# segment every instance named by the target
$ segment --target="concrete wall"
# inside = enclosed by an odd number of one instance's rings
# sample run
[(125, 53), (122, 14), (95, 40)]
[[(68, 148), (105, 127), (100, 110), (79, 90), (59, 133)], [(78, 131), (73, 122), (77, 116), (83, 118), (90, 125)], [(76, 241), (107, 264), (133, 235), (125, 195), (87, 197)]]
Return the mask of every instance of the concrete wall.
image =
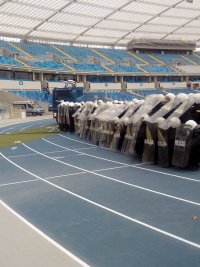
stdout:
[(168, 83), (163, 82), (163, 84), (162, 81), (160, 84), (160, 88), (163, 89), (171, 89), (175, 88), (173, 89), (180, 88), (187, 88), (187, 83), (185, 82), (166, 82)]
[[(67, 82), (48, 82), (48, 84), (50, 92), (54, 89), (53, 88), (57, 87), (58, 88), (65, 88), (63, 87), (67, 86)], [(85, 85), (82, 83), (76, 83), (76, 87), (82, 87)]]
[(137, 90), (142, 89), (144, 90), (149, 89), (153, 90), (151, 89), (155, 89), (155, 83), (127, 83), (126, 86), (127, 90)]
[(39, 81), (27, 81), (5, 80), (0, 80), (0, 89), (4, 89), (8, 90), (9, 89), (26, 90), (41, 90), (41, 82)]
[(106, 90), (104, 91), (111, 90), (121, 90), (121, 83), (90, 83), (90, 91), (101, 91)]

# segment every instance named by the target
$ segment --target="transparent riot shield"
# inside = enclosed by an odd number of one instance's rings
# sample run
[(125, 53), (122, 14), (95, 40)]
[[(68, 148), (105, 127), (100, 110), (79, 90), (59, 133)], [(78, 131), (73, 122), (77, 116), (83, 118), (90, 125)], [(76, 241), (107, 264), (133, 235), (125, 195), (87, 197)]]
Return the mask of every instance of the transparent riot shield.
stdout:
[(147, 121), (146, 132), (146, 138), (144, 141), (144, 149), (142, 159), (143, 162), (152, 163), (156, 162), (157, 160), (157, 123), (148, 123)]
[(174, 146), (175, 137), (176, 129), (170, 127), (169, 129), (164, 129), (158, 128), (158, 165), (162, 166), (163, 167), (170, 167), (172, 164), (172, 158)]
[(178, 128), (177, 127), (176, 133), (174, 147), (173, 155), (172, 160), (172, 165), (178, 167), (184, 168), (188, 166), (190, 154), (191, 145), (192, 141), (192, 131), (188, 131), (188, 129), (182, 125)]

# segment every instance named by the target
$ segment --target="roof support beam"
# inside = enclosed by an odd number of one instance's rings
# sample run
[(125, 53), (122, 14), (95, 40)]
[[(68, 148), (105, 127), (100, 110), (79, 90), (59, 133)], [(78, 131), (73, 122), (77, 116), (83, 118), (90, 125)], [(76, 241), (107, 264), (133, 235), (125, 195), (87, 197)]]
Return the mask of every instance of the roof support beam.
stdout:
[(71, 5), (72, 3), (76, 2), (76, 0), (72, 0), (72, 1), (66, 4), (61, 8), (48, 17), (48, 18), (41, 22), (35, 27), (28, 32), (24, 37), (24, 38), (28, 37), (29, 34), (36, 30), (46, 22), (47, 22), (56, 15), (61, 12), (67, 7)]
[(122, 5), (118, 8), (116, 9), (108, 15), (101, 19), (90, 27), (88, 28), (80, 34), (75, 38), (72, 40), (74, 41), (79, 38), (79, 37), (84, 35), (86, 33), (91, 29), (98, 25), (99, 23), (105, 20), (111, 16), (112, 15), (119, 11), (130, 4), (132, 1), (128, 1), (127, 3)]
[(177, 31), (178, 30), (184, 27), (190, 23), (191, 22), (200, 18), (200, 16), (196, 16), (198, 17), (193, 18), (184, 24), (180, 26), (171, 32), (167, 34), (163, 37), (160, 39), (164, 39), (170, 35), (171, 35)]
[(116, 44), (121, 40), (122, 40), (128, 36), (129, 34), (133, 33), (144, 25), (148, 23), (157, 17), (159, 17), (159, 16), (164, 14), (166, 12), (175, 7), (183, 2), (185, 2), (185, 0), (182, 0), (177, 3), (169, 7), (168, 7), (164, 10), (158, 14), (157, 14), (143, 23), (139, 26), (135, 28), (136, 29), (130, 31), (126, 34), (117, 40), (115, 44)]

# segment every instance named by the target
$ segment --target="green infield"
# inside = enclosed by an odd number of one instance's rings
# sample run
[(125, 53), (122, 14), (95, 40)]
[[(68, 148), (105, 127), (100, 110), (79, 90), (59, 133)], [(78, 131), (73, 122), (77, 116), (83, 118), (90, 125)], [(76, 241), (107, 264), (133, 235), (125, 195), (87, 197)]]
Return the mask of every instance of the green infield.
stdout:
[(46, 127), (42, 127), (36, 128), (26, 129), (22, 131), (10, 132), (2, 134), (0, 134), (0, 148), (12, 147), (12, 146), (17, 144), (18, 143), (25, 143), (34, 140), (41, 139), (42, 137), (46, 137), (50, 135), (59, 133), (59, 129), (58, 129), (57, 125), (53, 125)]

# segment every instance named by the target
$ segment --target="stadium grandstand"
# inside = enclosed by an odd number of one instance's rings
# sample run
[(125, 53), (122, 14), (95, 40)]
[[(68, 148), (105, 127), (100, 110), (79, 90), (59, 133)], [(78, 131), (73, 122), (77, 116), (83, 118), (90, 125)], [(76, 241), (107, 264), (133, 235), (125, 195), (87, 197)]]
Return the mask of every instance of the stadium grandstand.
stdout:
[(79, 85), (83, 86), (86, 92), (90, 91), (90, 94), (97, 91), (114, 93), (113, 97), (116, 98), (116, 93), (121, 92), (130, 94), (145, 95), (161, 90), (164, 94), (170, 91), (177, 93), (179, 89), (187, 93), (193, 90), (199, 90), (200, 84), (200, 53), (198, 49), (200, 45), (199, 29), (200, 17), (200, 4), (196, 1), (177, 1), (171, 0), (166, 3), (160, 0), (152, 1), (134, 1), (122, 0), (104, 2), (99, 0), (91, 1), (82, 0), (74, 1), (59, 0), (55, 2), (51, 0), (39, 1), (26, 1), (20, 0), (6, 1), (0, 0), (0, 89), (25, 97), (38, 99), (48, 103), (53, 87), (65, 87), (65, 80), (74, 80)]
[(200, 0), (10, 0), (0, 0), (0, 206), (0, 229), (1, 243), (0, 267), (200, 267), (200, 116)]

